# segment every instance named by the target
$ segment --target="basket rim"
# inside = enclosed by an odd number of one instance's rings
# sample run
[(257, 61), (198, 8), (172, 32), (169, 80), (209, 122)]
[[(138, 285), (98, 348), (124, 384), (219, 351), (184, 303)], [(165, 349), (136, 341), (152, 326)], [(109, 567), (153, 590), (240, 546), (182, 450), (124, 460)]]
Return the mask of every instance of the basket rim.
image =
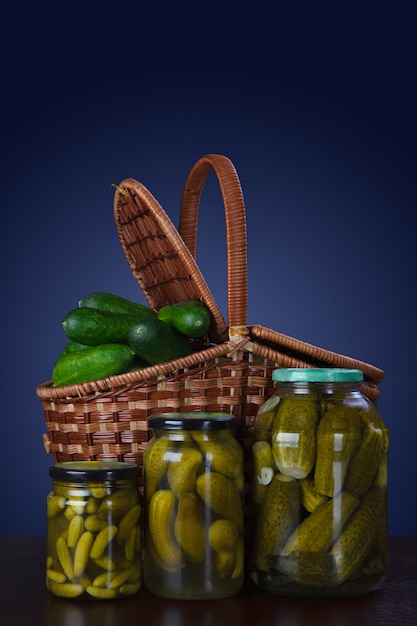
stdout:
[(384, 371), (379, 368), (361, 360), (326, 349), (320, 347), (310, 343), (300, 340), (261, 325), (254, 325), (250, 327), (250, 336), (259, 341), (269, 343), (273, 343), (278, 349), (283, 348), (296, 355), (306, 357), (313, 361), (325, 363), (333, 367), (345, 367), (349, 369), (359, 369), (363, 372), (365, 380), (375, 383), (381, 382), (384, 377)]
[[(37, 386), (36, 393), (44, 401), (80, 398), (97, 400), (97, 395), (108, 394), (116, 395), (161, 379), (168, 376), (174, 376), (179, 379), (193, 375), (193, 368), (199, 366), (198, 373), (212, 366), (206, 363), (224, 357), (229, 359), (228, 363), (232, 368), (234, 363), (245, 360), (245, 354), (260, 358), (271, 370), (280, 367), (298, 367), (302, 368), (329, 367), (345, 367), (351, 369), (360, 369), (364, 375), (364, 388), (372, 387), (371, 395), (373, 400), (379, 396), (378, 385), (384, 377), (383, 371), (362, 361), (314, 346), (264, 327), (257, 325), (248, 327), (248, 334), (239, 342), (230, 340), (193, 353), (187, 356), (137, 370), (85, 383), (54, 387), (51, 380), (46, 381)], [(305, 346), (309, 349), (310, 358), (306, 359)], [(261, 363), (253, 361), (253, 367), (260, 367)]]
[(133, 371), (83, 383), (54, 387), (52, 380), (45, 381), (36, 387), (36, 393), (42, 399), (57, 399), (75, 397), (95, 396), (99, 393), (113, 392), (119, 389), (125, 390), (126, 386), (132, 387), (138, 384), (147, 384), (152, 380), (157, 379), (170, 374), (174, 374), (182, 369), (191, 368), (204, 361), (227, 355), (236, 346), (228, 341), (193, 353), (189, 355)]

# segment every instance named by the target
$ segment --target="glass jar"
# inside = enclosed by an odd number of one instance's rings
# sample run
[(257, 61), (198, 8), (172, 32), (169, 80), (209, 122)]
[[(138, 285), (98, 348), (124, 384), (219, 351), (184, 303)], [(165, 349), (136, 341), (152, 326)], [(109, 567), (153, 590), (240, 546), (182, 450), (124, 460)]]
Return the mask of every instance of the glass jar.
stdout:
[(138, 592), (142, 583), (142, 535), (143, 501), (139, 488), (140, 467), (126, 463), (88, 461), (84, 462), (64, 462), (53, 465), (50, 469), (52, 488), (47, 498), (47, 545), (46, 586), (54, 595), (69, 598), (88, 598), (109, 599), (130, 596)]
[(273, 371), (276, 393), (261, 406), (254, 421), (252, 442), (253, 486), (251, 497), (251, 540), (249, 566), (251, 578), (260, 588), (271, 593), (296, 596), (346, 596), (363, 594), (379, 588), (385, 579), (387, 560), (387, 476), (388, 432), (374, 404), (361, 393), (362, 371), (333, 368), (304, 369), (283, 368)]
[(234, 435), (238, 418), (224, 414), (199, 413), (174, 413), (152, 416), (148, 423), (154, 434), (144, 452), (145, 497), (146, 501), (144, 567), (144, 583), (148, 590), (157, 596), (181, 599), (208, 599), (229, 597), (241, 589), (244, 575), (243, 452)]

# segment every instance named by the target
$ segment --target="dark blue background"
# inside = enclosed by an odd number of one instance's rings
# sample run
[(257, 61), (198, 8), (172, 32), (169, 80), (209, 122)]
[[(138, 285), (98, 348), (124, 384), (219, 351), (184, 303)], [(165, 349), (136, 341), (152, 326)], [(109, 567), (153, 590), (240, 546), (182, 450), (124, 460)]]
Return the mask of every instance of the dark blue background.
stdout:
[[(416, 250), (415, 66), (416, 50), (411, 17), (399, 2), (394, 13), (366, 1), (359, 10), (307, 10), (298, 4), (296, 14), (270, 15), (259, 3), (246, 16), (240, 5), (214, 5), (197, 15), (193, 4), (184, 15), (162, 6), (154, 13), (133, 15), (123, 3), (91, 13), (72, 6), (72, 13), (27, 8), (20, 14), (5, 15), (1, 52), (3, 93), (1, 191), (2, 332), (1, 455), (2, 496), (0, 534), (45, 534), (44, 501), (50, 484), (48, 470), (52, 460), (43, 449), (44, 416), (35, 386), (50, 378), (52, 365), (65, 342), (59, 321), (89, 291), (104, 290), (145, 302), (122, 253), (113, 221), (113, 185), (130, 175), (147, 186), (177, 225), (182, 188), (189, 169), (200, 156), (213, 151), (228, 156), (237, 168), (245, 195), (248, 229), (249, 295), (248, 324), (259, 323), (314, 344), (367, 361), (385, 370), (378, 407), (391, 433), (389, 529), (391, 535), (416, 535), (416, 425), (415, 370), (416, 336), (415, 272)], [(197, 261), (221, 309), (227, 316), (224, 216), (216, 180), (209, 176), (200, 213)]]

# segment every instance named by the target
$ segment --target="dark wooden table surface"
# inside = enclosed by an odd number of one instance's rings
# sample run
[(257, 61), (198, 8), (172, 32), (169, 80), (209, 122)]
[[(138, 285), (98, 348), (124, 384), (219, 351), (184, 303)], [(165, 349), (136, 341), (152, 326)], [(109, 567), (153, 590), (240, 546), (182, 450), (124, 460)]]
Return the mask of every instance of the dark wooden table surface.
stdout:
[(379, 591), (361, 597), (341, 599), (300, 599), (275, 596), (259, 590), (249, 581), (238, 595), (228, 599), (205, 601), (178, 601), (163, 599), (153, 596), (143, 588), (137, 596), (115, 601), (87, 601), (62, 599), (51, 596), (45, 586), (45, 537), (6, 537), (0, 538), (0, 619), (4, 626), (215, 626), (311, 626), (317, 624), (321, 626), (389, 626), (417, 626), (417, 537), (389, 538), (389, 569), (385, 583)]

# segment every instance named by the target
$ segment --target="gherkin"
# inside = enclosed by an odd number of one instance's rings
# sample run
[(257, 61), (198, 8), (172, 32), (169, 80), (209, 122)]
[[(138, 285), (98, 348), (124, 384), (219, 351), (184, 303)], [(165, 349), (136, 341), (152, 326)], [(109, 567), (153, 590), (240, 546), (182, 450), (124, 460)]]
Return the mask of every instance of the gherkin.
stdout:
[(376, 428), (371, 424), (363, 431), (361, 442), (352, 459), (347, 472), (346, 481), (346, 489), (359, 498), (363, 497), (370, 487), (380, 464), (383, 440), (383, 434), (381, 429)]
[(146, 500), (150, 499), (162, 480), (164, 479), (169, 462), (170, 454), (176, 445), (169, 436), (164, 435), (160, 437), (154, 437), (149, 443), (144, 453), (145, 477), (145, 488)]
[(268, 571), (272, 568), (271, 558), (279, 552), (292, 532), (299, 525), (300, 507), (300, 500), (298, 482), (293, 478), (277, 473), (268, 486), (257, 517), (254, 530), (254, 537), (252, 545), (252, 560), (256, 568), (262, 571)]
[(385, 502), (386, 494), (385, 490), (377, 487), (372, 487), (363, 499), (360, 505), (354, 513), (338, 539), (331, 548), (329, 554), (334, 558), (337, 581), (339, 584), (349, 578), (359, 569), (371, 550), (380, 527), (380, 522)]
[(361, 421), (357, 410), (353, 407), (339, 404), (327, 411), (321, 419), (317, 431), (317, 454), (314, 478), (315, 486), (318, 493), (332, 497), (342, 490), (348, 466), (352, 457), (361, 442)]
[(281, 399), (277, 396), (273, 396), (266, 401), (260, 408), (257, 413), (255, 420), (255, 427), (253, 433), (253, 440), (254, 442), (262, 440), (269, 441), (271, 436), (271, 430), (278, 408)]
[(185, 492), (179, 496), (176, 517), (175, 515), (174, 530), (175, 538), (178, 544), (183, 550), (187, 560), (192, 563), (199, 563), (205, 558), (206, 542), (206, 533), (203, 502), (195, 493)]
[(180, 447), (178, 451), (178, 460), (171, 460), (168, 465), (167, 470), (167, 477), (169, 485), (177, 497), (186, 492), (195, 492), (195, 482), (198, 469), (201, 465), (203, 460), (203, 456), (199, 449), (188, 447)]
[(293, 553), (298, 552), (312, 553), (319, 552), (326, 552), (340, 533), (347, 521), (360, 504), (361, 501), (347, 491), (341, 491), (334, 499), (328, 500), (316, 509), (301, 522), (293, 532), (283, 547), (281, 553), (284, 556), (289, 556)]
[(208, 535), (211, 548), (215, 551), (216, 556), (215, 560), (219, 575), (223, 578), (232, 576), (235, 570), (239, 551), (243, 538), (240, 534), (237, 525), (231, 520), (219, 518), (213, 522), (210, 526)]
[(272, 480), (275, 472), (275, 464), (270, 443), (266, 441), (261, 440), (253, 443), (252, 448), (253, 473), (252, 496), (253, 505), (258, 506), (260, 505), (267, 489), (267, 487)]
[(309, 475), (314, 465), (316, 456), (316, 431), (319, 418), (319, 406), (314, 398), (285, 398), (280, 402), (272, 428), (272, 451), (279, 470), (286, 475), (298, 479), (302, 479)]
[(242, 497), (235, 485), (234, 481), (217, 472), (204, 472), (197, 477), (196, 484), (196, 489), (197, 493), (207, 506), (217, 513), (221, 517), (234, 521), (240, 530), (243, 530), (244, 521), (243, 504)]
[(230, 478), (236, 478), (240, 476), (243, 459), (243, 452), (239, 444), (236, 439), (229, 437), (227, 432), (227, 438), (223, 437), (221, 432), (217, 433), (218, 437), (207, 436), (207, 432), (195, 430), (191, 432), (192, 438), (196, 441), (204, 456), (206, 465), (214, 472), (218, 472)]

